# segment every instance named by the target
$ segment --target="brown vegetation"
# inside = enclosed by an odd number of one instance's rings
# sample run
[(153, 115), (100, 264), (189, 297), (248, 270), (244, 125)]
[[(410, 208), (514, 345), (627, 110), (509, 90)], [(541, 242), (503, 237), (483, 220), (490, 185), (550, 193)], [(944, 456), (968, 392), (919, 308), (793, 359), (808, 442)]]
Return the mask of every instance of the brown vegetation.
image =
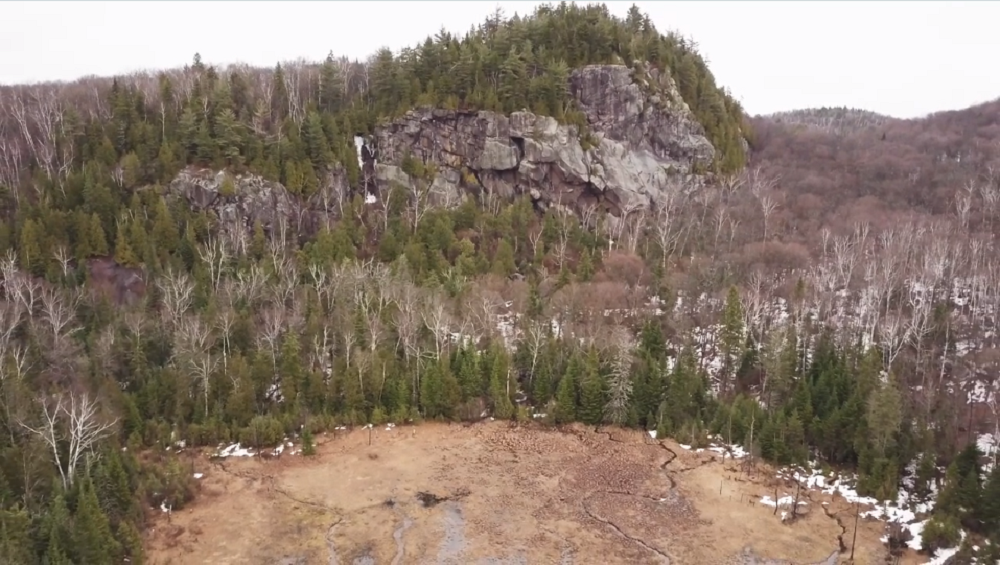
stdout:
[[(745, 563), (748, 555), (816, 564), (839, 552), (838, 539), (845, 530), (853, 535), (853, 506), (804, 489), (798, 519), (783, 523), (779, 511), (758, 501), (764, 496), (795, 494), (795, 487), (775, 480), (773, 471), (762, 465), (750, 476), (742, 464), (714, 453), (686, 451), (670, 441), (658, 443), (640, 431), (613, 429), (594, 431), (576, 425), (565, 432), (528, 427), (512, 428), (509, 423), (488, 422), (471, 426), (434, 424), (374, 430), (370, 447), (368, 430), (344, 431), (322, 439), (316, 458), (290, 457), (269, 461), (230, 459), (212, 464), (200, 457), (194, 460), (195, 469), (205, 472), (199, 497), (189, 509), (158, 519), (147, 539), (150, 563), (279, 563), (343, 561), (367, 556), (380, 563), (520, 561), (544, 563)], [(855, 563), (879, 563), (884, 553), (881, 522), (861, 521)]]

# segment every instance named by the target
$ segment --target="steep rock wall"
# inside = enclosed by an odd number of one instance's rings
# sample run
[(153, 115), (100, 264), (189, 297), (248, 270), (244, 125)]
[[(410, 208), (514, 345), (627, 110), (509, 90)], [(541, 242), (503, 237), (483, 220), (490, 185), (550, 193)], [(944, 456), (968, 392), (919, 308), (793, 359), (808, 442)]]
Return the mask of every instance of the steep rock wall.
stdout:
[(240, 229), (249, 232), (258, 221), (266, 233), (277, 233), (284, 225), (289, 234), (308, 236), (315, 233), (325, 220), (337, 216), (338, 206), (351, 194), (344, 169), (338, 166), (329, 170), (318, 194), (305, 198), (292, 194), (280, 183), (266, 180), (259, 175), (251, 174), (232, 175), (233, 194), (224, 194), (223, 187), (227, 172), (190, 167), (183, 170), (174, 178), (167, 188), (168, 195), (183, 198), (194, 210), (207, 210), (213, 212), (224, 232)]
[(412, 189), (415, 181), (400, 166), (406, 154), (437, 166), (438, 171), (430, 192), (438, 204), (458, 201), (467, 192), (489, 191), (505, 198), (527, 193), (542, 206), (561, 205), (574, 210), (594, 204), (617, 216), (625, 206), (652, 207), (668, 191), (705, 180), (699, 172), (707, 169), (715, 157), (715, 150), (704, 134), (704, 130), (680, 96), (671, 77), (665, 73), (638, 71), (619, 65), (593, 65), (574, 70), (567, 85), (589, 126), (583, 137), (577, 126), (559, 124), (555, 119), (523, 111), (508, 116), (488, 111), (471, 112), (424, 108), (408, 112), (403, 117), (377, 129), (370, 143), (366, 168), (375, 179), (369, 190), (385, 195), (394, 182)]

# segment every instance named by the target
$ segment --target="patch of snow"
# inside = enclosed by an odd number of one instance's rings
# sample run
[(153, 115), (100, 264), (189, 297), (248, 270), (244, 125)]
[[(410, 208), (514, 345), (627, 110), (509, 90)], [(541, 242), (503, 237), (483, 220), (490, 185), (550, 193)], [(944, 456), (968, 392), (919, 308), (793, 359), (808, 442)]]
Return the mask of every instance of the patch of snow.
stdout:
[(934, 558), (927, 562), (926, 565), (945, 565), (951, 557), (952, 557), (957, 553), (959, 548), (942, 549), (937, 551)]
[(988, 460), (983, 466), (984, 473), (990, 473), (993, 468), (993, 462), (997, 454), (998, 446), (998, 442), (994, 435), (990, 433), (979, 434), (977, 438), (977, 446), (981, 452), (985, 455)]
[(269, 387), (265, 393), (265, 397), (269, 400), (276, 403), (282, 403), (284, 400), (284, 398), (280, 388), (280, 384), (276, 382), (269, 386)]
[(363, 163), (362, 150), (364, 146), (364, 140), (362, 136), (356, 135), (354, 137), (354, 143), (355, 145), (359, 168), (363, 168)]
[(657, 437), (657, 431), (655, 430), (649, 430), (648, 433), (652, 439), (656, 439)]
[[(770, 496), (765, 496), (760, 499), (760, 504), (773, 507), (792, 506), (795, 502), (794, 497), (786, 495), (775, 501)], [(797, 505), (806, 505), (807, 502), (800, 500)]]
[(248, 448), (242, 448), (240, 443), (234, 443), (216, 453), (216, 456), (225, 458), (228, 457), (249, 457), (254, 455), (253, 451)]
[(196, 480), (203, 478), (204, 474), (202, 473), (194, 473), (193, 476)]

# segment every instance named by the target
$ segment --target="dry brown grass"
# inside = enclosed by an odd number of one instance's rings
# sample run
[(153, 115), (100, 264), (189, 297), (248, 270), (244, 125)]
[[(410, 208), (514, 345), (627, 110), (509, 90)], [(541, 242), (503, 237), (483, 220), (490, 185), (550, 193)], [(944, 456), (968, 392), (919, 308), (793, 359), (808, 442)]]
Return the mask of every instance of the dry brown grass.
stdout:
[[(794, 486), (777, 484), (773, 473), (763, 468), (751, 479), (731, 461), (721, 462), (715, 454), (686, 452), (668, 440), (661, 445), (636, 430), (595, 431), (576, 426), (564, 431), (511, 427), (509, 423), (487, 422), (471, 426), (431, 424), (377, 431), (370, 447), (366, 429), (320, 436), (317, 457), (288, 456), (275, 460), (230, 459), (219, 465), (199, 459), (203, 491), (188, 509), (158, 519), (146, 542), (150, 564), (205, 564), (351, 563), (367, 555), (371, 563), (596, 564), (633, 563), (738, 563), (748, 547), (759, 557), (817, 564), (838, 551), (839, 521), (847, 526), (845, 541), (850, 548), (854, 507), (814, 493), (808, 495), (805, 516), (785, 525), (773, 508), (757, 503), (762, 495), (794, 493)], [(861, 521), (855, 563), (882, 563), (881, 523)], [(420, 502), (421, 492), (448, 499), (430, 506)], [(823, 501), (831, 502), (829, 515), (821, 510)]]

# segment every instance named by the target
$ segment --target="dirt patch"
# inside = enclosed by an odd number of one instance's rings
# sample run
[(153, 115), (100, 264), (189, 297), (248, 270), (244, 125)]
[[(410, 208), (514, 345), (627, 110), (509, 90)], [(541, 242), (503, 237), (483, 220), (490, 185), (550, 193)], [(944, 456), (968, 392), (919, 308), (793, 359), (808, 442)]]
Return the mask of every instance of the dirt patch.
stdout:
[[(790, 486), (764, 477), (776, 475), (764, 469), (751, 478), (737, 464), (716, 454), (686, 452), (671, 441), (656, 442), (640, 431), (575, 427), (562, 431), (487, 422), (471, 426), (436, 424), (376, 431), (369, 447), (367, 429), (319, 437), (316, 457), (307, 458), (200, 460), (197, 471), (205, 473), (201, 494), (188, 509), (160, 518), (148, 536), (147, 549), (150, 564), (325, 564), (381, 563), (398, 565), (559, 563), (563, 565), (594, 563), (834, 563), (845, 560), (838, 538), (852, 543), (854, 507), (819, 495), (803, 495), (802, 515), (790, 523), (781, 521), (781, 511), (759, 503), (762, 496), (786, 495)], [(861, 521), (855, 563), (880, 563), (884, 557), (881, 523)], [(824, 500), (832, 514), (822, 511)]]

